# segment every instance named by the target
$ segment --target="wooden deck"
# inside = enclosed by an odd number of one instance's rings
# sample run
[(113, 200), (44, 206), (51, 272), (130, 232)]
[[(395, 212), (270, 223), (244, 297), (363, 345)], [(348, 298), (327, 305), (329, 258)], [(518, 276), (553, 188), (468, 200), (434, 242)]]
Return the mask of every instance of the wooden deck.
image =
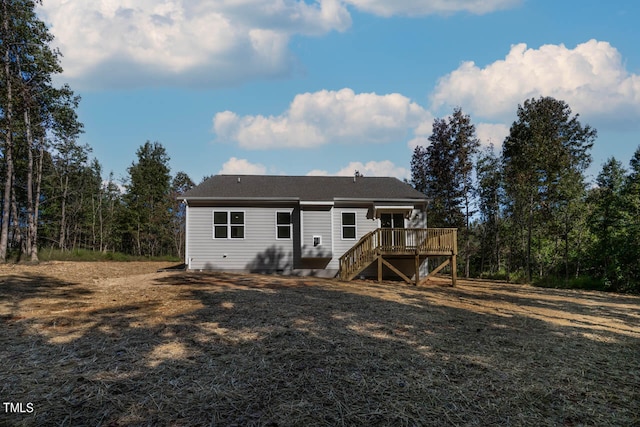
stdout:
[[(420, 280), (419, 268), (424, 259), (431, 257), (447, 257), (446, 261), (428, 274), (435, 274), (447, 265), (451, 265), (452, 273), (452, 285), (456, 284), (457, 228), (436, 228), (418, 229), (396, 228), (378, 228), (362, 237), (353, 247), (340, 257), (340, 279), (345, 280), (351, 280), (377, 260), (378, 266), (378, 281), (382, 280), (383, 265), (385, 266), (409, 283), (417, 284)], [(413, 258), (414, 262), (414, 281), (393, 265), (393, 260)]]

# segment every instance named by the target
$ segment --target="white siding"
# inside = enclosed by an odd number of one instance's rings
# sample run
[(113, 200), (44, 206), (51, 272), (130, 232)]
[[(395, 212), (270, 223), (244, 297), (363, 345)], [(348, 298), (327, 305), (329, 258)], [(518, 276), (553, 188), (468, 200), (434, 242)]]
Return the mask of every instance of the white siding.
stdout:
[[(295, 233), (298, 227), (294, 226), (291, 240), (276, 239), (276, 212), (286, 211), (291, 212), (293, 217), (294, 211), (293, 207), (190, 207), (187, 233), (189, 237), (186, 252), (189, 258), (187, 261), (191, 269), (242, 270), (257, 271), (288, 271), (293, 270)], [(244, 239), (213, 239), (213, 211), (244, 211), (245, 228), (244, 233)]]
[[(357, 243), (362, 236), (378, 228), (379, 223), (377, 219), (372, 218), (371, 212), (371, 208), (367, 207), (334, 207), (333, 212), (333, 258), (328, 268), (339, 269), (339, 258), (348, 250)], [(342, 239), (342, 212), (354, 212), (356, 215), (356, 239)]]
[[(333, 235), (332, 237), (331, 219), (332, 211), (329, 206), (324, 208), (304, 208), (301, 213), (302, 223), (302, 236), (301, 240), (303, 257), (321, 257), (326, 258), (332, 256)], [(313, 247), (313, 236), (320, 236), (322, 242), (321, 246)]]
[[(290, 273), (296, 270), (296, 274), (335, 274), (339, 268), (339, 257), (356, 244), (362, 236), (379, 227), (379, 219), (373, 217), (373, 204), (353, 207), (345, 204), (335, 206), (303, 206), (301, 211), (296, 202), (295, 206), (279, 204), (263, 206), (231, 206), (218, 207), (188, 206), (186, 232), (187, 240), (185, 261), (191, 270), (207, 269), (231, 271), (282, 272)], [(245, 220), (244, 239), (213, 239), (213, 211), (243, 211)], [(285, 212), (292, 213), (292, 235), (290, 240), (276, 239), (276, 212)], [(356, 239), (342, 239), (342, 212), (353, 212), (356, 216)], [(415, 209), (405, 225), (411, 228), (426, 228), (426, 214)], [(322, 236), (321, 253), (313, 245), (313, 236)]]

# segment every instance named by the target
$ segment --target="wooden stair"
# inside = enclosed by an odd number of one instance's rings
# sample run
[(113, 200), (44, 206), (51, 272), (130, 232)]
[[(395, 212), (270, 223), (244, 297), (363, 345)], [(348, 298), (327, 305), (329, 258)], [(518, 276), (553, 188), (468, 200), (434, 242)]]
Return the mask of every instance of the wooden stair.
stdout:
[(349, 281), (375, 261), (379, 255), (377, 236), (377, 229), (366, 234), (352, 247), (340, 257), (340, 270), (339, 274), (341, 280)]

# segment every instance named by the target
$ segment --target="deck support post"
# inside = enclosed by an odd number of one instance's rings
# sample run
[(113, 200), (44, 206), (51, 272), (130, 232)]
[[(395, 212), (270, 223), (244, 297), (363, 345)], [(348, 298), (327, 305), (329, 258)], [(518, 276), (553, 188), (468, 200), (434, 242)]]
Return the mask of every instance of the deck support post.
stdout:
[(419, 273), (420, 265), (420, 257), (418, 252), (416, 252), (415, 259), (415, 280), (414, 285), (417, 286), (419, 282), (420, 278), (420, 271)]
[(454, 253), (451, 258), (451, 266), (452, 282), (452, 286), (455, 287), (456, 286), (457, 274), (457, 257)]
[(458, 251), (457, 242), (457, 237), (453, 242), (453, 248), (451, 260), (452, 283), (452, 287), (456, 287), (457, 273), (457, 255)]

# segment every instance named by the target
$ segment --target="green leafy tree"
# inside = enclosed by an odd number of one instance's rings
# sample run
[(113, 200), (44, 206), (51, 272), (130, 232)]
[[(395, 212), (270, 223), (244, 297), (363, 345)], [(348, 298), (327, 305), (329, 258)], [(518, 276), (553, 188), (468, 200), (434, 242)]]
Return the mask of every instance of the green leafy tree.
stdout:
[(416, 169), (414, 184), (416, 189), (423, 188), (423, 192), (430, 198), (429, 225), (435, 227), (457, 227), (462, 225), (464, 221), (461, 209), (462, 200), (458, 183), (455, 178), (454, 166), (455, 162), (455, 155), (452, 140), (451, 130), (446, 119), (435, 118), (432, 134), (429, 138), (430, 144), (425, 148), (418, 147), (414, 152), (415, 161), (412, 163), (419, 165), (421, 169)]
[(624, 247), (624, 253), (625, 263), (628, 267), (629, 280), (628, 287), (633, 290), (640, 291), (640, 264), (639, 260), (640, 254), (640, 147), (638, 147), (634, 153), (630, 161), (630, 171), (626, 179), (624, 189), (625, 201), (627, 216), (627, 241)]
[(97, 211), (98, 231), (98, 247), (101, 252), (106, 252), (120, 247), (121, 240), (117, 231), (117, 221), (119, 213), (122, 208), (122, 194), (119, 187), (114, 180), (112, 171), (107, 180), (101, 183), (98, 203), (99, 207)]
[(159, 142), (147, 142), (136, 151), (138, 161), (128, 168), (129, 176), (129, 182), (126, 186), (127, 190), (124, 198), (129, 218), (128, 230), (134, 245), (133, 251), (138, 255), (153, 256), (169, 253), (173, 242), (171, 236), (171, 210), (174, 202), (170, 199), (171, 191), (171, 182), (170, 169), (168, 165), (169, 159), (165, 149)]
[(592, 190), (589, 197), (592, 207), (590, 219), (590, 228), (596, 239), (592, 252), (592, 262), (596, 277), (601, 277), (611, 286), (617, 286), (625, 280), (624, 276), (625, 270), (622, 261), (622, 252), (627, 239), (625, 226), (626, 220), (624, 193), (624, 187), (626, 172), (621, 162), (612, 157), (606, 161), (596, 179), (597, 187)]
[[(584, 171), (591, 162), (590, 151), (597, 132), (587, 125), (583, 126), (565, 102), (548, 97), (526, 100), (524, 105), (518, 105), (517, 120), (512, 124), (509, 135), (504, 143), (502, 152), (506, 208), (512, 223), (511, 250), (513, 267), (523, 269), (529, 281), (535, 266), (539, 276), (545, 275), (558, 261), (558, 255), (564, 242), (564, 254), (568, 257), (572, 222), (571, 218), (584, 194)], [(561, 222), (564, 228), (558, 226)]]
[(460, 108), (455, 108), (452, 115), (445, 119), (435, 118), (432, 134), (429, 138), (430, 144), (425, 148), (419, 146), (414, 149), (411, 164), (412, 186), (425, 194), (430, 198), (429, 225), (437, 227), (454, 227), (463, 229), (465, 272), (468, 278), (471, 248), (470, 219), (474, 213), (472, 209), (474, 157), (477, 153), (480, 145), (475, 133), (475, 127), (471, 122), (470, 117), (464, 114)]
[[(596, 247), (596, 254), (605, 255), (607, 268), (604, 272), (605, 281), (617, 290), (627, 290), (636, 291), (640, 290), (640, 266), (638, 259), (640, 252), (640, 147), (638, 147), (630, 160), (628, 173), (621, 172), (622, 168), (621, 164), (615, 164), (619, 168), (613, 169), (607, 162), (602, 170), (603, 181), (594, 192), (599, 192), (594, 204), (599, 214), (596, 219), (606, 215), (612, 216), (604, 224), (608, 226), (606, 231), (598, 230), (601, 244)], [(615, 248), (607, 246), (611, 241), (615, 241)], [(609, 203), (614, 206), (601, 206), (602, 203)], [(611, 183), (615, 184), (615, 189), (606, 189), (612, 187)]]
[(41, 182), (42, 178), (41, 171), (45, 141), (45, 136), (53, 121), (52, 113), (56, 106), (61, 91), (52, 87), (52, 76), (63, 71), (59, 63), (59, 51), (50, 49), (49, 44), (53, 41), (53, 37), (48, 31), (44, 23), (38, 20), (32, 10), (27, 7), (23, 16), (27, 25), (19, 28), (26, 31), (20, 35), (22, 40), (15, 47), (15, 63), (19, 77), (16, 87), (19, 91), (19, 107), (24, 128), (24, 138), (26, 157), (26, 216), (25, 251), (32, 261), (38, 261), (37, 246), (37, 227)]
[[(89, 146), (77, 144), (75, 140), (62, 140), (53, 156), (53, 170), (55, 181), (52, 181), (51, 192), (56, 197), (55, 201), (58, 206), (59, 222), (58, 247), (63, 250), (68, 249), (68, 239), (72, 232), (71, 227), (77, 226), (77, 212), (80, 208), (83, 192), (79, 189), (85, 185), (86, 168), (88, 168), (89, 154), (91, 150)], [(74, 215), (69, 215), (69, 207)]]
[(500, 270), (501, 262), (501, 235), (500, 231), (502, 219), (501, 214), (501, 205), (503, 197), (502, 180), (502, 171), (500, 158), (496, 154), (492, 144), (480, 154), (476, 164), (477, 194), (479, 221), (478, 228), (480, 244), (480, 264), (479, 268), (480, 272), (488, 271), (493, 274)]
[(0, 229), (0, 260), (5, 261), (9, 244), (9, 228), (13, 228), (13, 245), (18, 247), (34, 261), (38, 259), (37, 249), (39, 218), (44, 161), (47, 157), (48, 137), (55, 132), (57, 111), (61, 100), (71, 90), (66, 86), (58, 90), (52, 86), (52, 76), (63, 71), (59, 63), (60, 52), (50, 46), (53, 39), (45, 24), (37, 18), (34, 9), (40, 1), (17, 0), (13, 1), (2, 0), (0, 4), (0, 57), (3, 61), (0, 82), (0, 125), (3, 134), (2, 149), (2, 163), (4, 182), (2, 198), (2, 225)]
[(0, 261), (4, 262), (6, 260), (9, 236), (10, 213), (14, 174), (14, 123), (16, 104), (15, 85), (18, 79), (15, 66), (13, 47), (18, 41), (17, 37), (18, 32), (15, 26), (17, 20), (12, 18), (17, 14), (18, 7), (26, 5), (19, 2), (2, 0), (0, 32), (0, 53), (3, 63), (1, 85), (2, 92), (0, 95), (2, 103), (2, 130), (4, 135), (2, 148), (4, 176), (2, 215), (0, 234)]
[(426, 147), (420, 146), (415, 146), (410, 163), (411, 177), (409, 183), (413, 188), (425, 194), (427, 190), (427, 160), (428, 156)]

